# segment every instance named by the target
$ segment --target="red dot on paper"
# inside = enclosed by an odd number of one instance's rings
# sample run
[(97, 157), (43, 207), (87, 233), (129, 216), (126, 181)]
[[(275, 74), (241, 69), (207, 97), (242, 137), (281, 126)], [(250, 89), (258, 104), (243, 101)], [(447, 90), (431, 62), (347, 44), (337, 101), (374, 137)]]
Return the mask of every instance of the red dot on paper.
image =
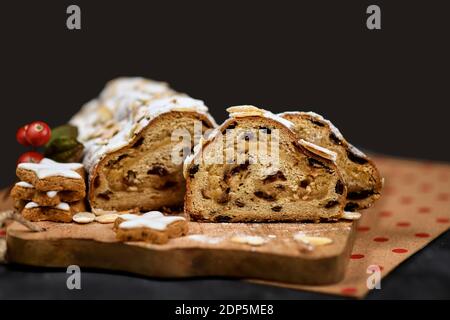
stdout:
[(400, 223), (399, 221), (396, 225), (400, 227), (408, 227), (412, 224), (410, 222), (402, 221)]
[(380, 217), (388, 217), (392, 216), (393, 213), (390, 211), (382, 211), (379, 213)]
[(392, 252), (397, 253), (407, 253), (408, 251), (407, 249), (401, 248), (396, 248), (392, 250)]
[(366, 256), (362, 254), (352, 254), (350, 257), (350, 258), (355, 260), (364, 258)]
[(400, 202), (403, 204), (409, 204), (413, 202), (413, 198), (408, 196), (403, 196), (405, 197), (401, 197)]
[(405, 174), (403, 178), (403, 181), (407, 183), (411, 183), (415, 181), (416, 180), (416, 176), (412, 173), (407, 173), (409, 174)]
[(415, 236), (419, 238), (426, 238), (430, 237), (430, 234), (426, 233), (416, 233)]
[(450, 194), (446, 193), (440, 193), (438, 196), (438, 200), (443, 201), (448, 201), (450, 198)]
[(388, 194), (390, 195), (394, 194), (396, 190), (395, 189), (394, 187), (390, 186), (386, 186), (385, 188), (384, 186), (383, 192), (384, 194)]
[(357, 231), (363, 232), (371, 230), (370, 229), (370, 227), (366, 226), (359, 226), (357, 229)]
[(441, 217), (442, 218), (438, 218), (435, 220), (439, 223), (449, 223), (450, 219), (449, 218)]
[(342, 289), (341, 288), (341, 293), (347, 295), (352, 295), (356, 293), (357, 291), (358, 290), (354, 287), (347, 287)]
[(423, 183), (420, 187), (420, 191), (424, 193), (427, 193), (431, 191), (432, 187), (432, 185), (428, 183)]
[(431, 212), (431, 208), (427, 207), (420, 207), (419, 209), (418, 207), (418, 212), (424, 214), (429, 213)]
[(373, 240), (373, 241), (378, 242), (385, 242), (389, 240), (388, 238), (384, 237), (375, 237)]
[(6, 234), (6, 233), (5, 229), (0, 229), (0, 236), (5, 236)]

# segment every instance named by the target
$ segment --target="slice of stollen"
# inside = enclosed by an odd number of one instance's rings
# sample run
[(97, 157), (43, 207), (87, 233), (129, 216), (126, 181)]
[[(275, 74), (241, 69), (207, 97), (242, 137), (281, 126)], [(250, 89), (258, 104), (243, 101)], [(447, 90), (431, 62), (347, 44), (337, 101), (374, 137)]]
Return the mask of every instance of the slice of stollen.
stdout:
[(323, 118), (322, 116), (312, 112), (286, 112), (279, 115), (295, 124), (294, 130), (298, 138), (302, 139), (328, 149), (336, 153), (337, 156), (336, 163), (342, 174), (348, 189), (347, 198), (346, 211), (354, 211), (370, 207), (380, 197), (382, 186), (382, 179), (378, 170), (373, 162), (362, 152), (348, 142), (331, 122)]
[(230, 116), (213, 134), (199, 144), (192, 156), (186, 159), (184, 169), (187, 185), (185, 200), (185, 210), (192, 220), (218, 222), (308, 221), (333, 220), (341, 217), (346, 199), (346, 187), (334, 161), (336, 155), (328, 150), (298, 140), (292, 129), (294, 124), (267, 111), (251, 106), (239, 106), (228, 109)]

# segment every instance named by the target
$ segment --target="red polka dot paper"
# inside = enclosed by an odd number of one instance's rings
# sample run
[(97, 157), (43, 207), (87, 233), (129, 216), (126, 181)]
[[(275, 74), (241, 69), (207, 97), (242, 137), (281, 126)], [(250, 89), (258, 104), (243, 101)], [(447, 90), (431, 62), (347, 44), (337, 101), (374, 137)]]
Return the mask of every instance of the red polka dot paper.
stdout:
[[(280, 285), (289, 288), (313, 291), (358, 298), (364, 297), (370, 291), (367, 284), (374, 271), (380, 272), (380, 276), (384, 277), (402, 262), (425, 246), (441, 234), (450, 228), (450, 165), (446, 164), (405, 160), (387, 157), (375, 157), (374, 160), (385, 180), (382, 198), (371, 208), (362, 212), (363, 216), (358, 223), (355, 243), (350, 257), (345, 278), (339, 283), (333, 285), (321, 286)], [(381, 291), (383, 287), (383, 280), (381, 279)]]

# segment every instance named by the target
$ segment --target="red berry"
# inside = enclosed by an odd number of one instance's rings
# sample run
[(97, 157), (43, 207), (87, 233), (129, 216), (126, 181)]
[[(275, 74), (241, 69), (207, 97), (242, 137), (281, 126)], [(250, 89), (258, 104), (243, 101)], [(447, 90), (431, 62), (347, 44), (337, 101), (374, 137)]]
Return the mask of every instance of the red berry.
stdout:
[(26, 138), (29, 143), (33, 146), (37, 147), (41, 146), (45, 144), (49, 141), (51, 134), (51, 130), (49, 126), (44, 122), (40, 121), (35, 121), (28, 125), (26, 132)]
[(26, 131), (28, 127), (28, 125), (26, 125), (19, 128), (16, 133), (16, 139), (20, 145), (28, 146), (31, 144), (27, 141), (26, 136)]
[(38, 152), (32, 151), (28, 152), (26, 152), (20, 156), (17, 162), (17, 164), (24, 163), (39, 163), (44, 157), (43, 155)]

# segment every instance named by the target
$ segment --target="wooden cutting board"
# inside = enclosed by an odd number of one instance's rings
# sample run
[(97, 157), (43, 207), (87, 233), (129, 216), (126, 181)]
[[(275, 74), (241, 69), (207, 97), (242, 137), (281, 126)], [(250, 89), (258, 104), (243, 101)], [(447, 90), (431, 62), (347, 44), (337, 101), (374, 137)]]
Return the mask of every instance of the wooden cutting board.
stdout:
[[(67, 267), (71, 265), (93, 268), (124, 271), (152, 277), (168, 277), (173, 278), (207, 276), (218, 276), (259, 279), (288, 283), (316, 285), (334, 283), (343, 279), (355, 236), (355, 222), (342, 221), (334, 223), (260, 223), (256, 224), (222, 223), (203, 223), (189, 222), (189, 236), (173, 239), (163, 246), (137, 242), (122, 243), (117, 241), (111, 224), (92, 223), (87, 225), (41, 222), (36, 224), (46, 228), (46, 232), (34, 233), (14, 221), (7, 229), (7, 262), (46, 267)], [(333, 244), (317, 247), (312, 251), (305, 251), (303, 246), (293, 239), (293, 235), (300, 231), (308, 235), (314, 235), (332, 238)], [(263, 237), (267, 242), (259, 247), (233, 242), (231, 238), (237, 235), (255, 235)], [(207, 242), (195, 240), (191, 235), (204, 235), (216, 241)], [(7, 207), (4, 200), (0, 207)]]

